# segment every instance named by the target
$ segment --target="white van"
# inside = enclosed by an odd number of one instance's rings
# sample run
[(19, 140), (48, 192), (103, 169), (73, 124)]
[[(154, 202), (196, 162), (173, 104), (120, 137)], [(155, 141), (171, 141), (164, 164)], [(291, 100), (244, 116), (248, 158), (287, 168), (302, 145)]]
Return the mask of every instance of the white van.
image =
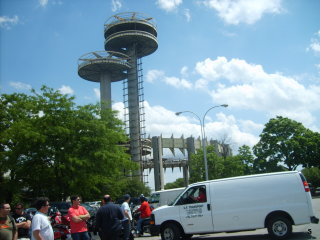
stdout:
[(184, 187), (182, 188), (177, 188), (165, 190), (155, 191), (157, 192), (152, 193), (148, 201), (153, 207), (153, 208), (157, 208), (164, 205), (168, 205), (172, 203), (176, 198), (185, 188)]
[[(289, 236), (292, 231), (292, 225), (296, 225), (312, 223), (318, 223), (319, 219), (314, 216), (312, 207), (310, 190), (304, 176), (300, 172), (295, 171), (291, 172), (284, 172), (244, 176), (214, 180), (196, 183), (188, 186), (184, 192), (179, 196), (171, 206), (163, 206), (153, 210), (151, 217), (151, 230), (154, 234), (161, 233), (162, 240), (169, 240), (188, 239), (194, 234), (199, 234), (219, 232), (233, 232), (266, 228), (271, 236), (276, 239), (283, 239)], [(205, 190), (205, 196), (200, 194), (201, 190)]]

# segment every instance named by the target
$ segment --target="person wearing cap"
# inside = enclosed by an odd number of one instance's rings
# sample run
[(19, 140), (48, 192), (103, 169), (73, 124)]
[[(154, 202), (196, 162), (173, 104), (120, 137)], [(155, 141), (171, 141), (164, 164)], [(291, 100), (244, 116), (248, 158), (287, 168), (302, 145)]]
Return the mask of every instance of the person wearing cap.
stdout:
[(123, 210), (124, 218), (122, 222), (124, 233), (123, 239), (126, 240), (128, 240), (129, 239), (131, 227), (132, 215), (129, 205), (130, 200), (130, 196), (131, 195), (128, 194), (124, 195), (124, 201), (121, 206), (122, 212)]

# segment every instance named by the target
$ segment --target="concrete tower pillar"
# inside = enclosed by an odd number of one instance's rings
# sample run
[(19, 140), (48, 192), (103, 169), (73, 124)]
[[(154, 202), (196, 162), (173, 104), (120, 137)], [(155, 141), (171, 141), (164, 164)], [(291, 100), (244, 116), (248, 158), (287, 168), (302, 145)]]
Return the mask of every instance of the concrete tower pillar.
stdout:
[(102, 72), (100, 78), (100, 96), (101, 108), (103, 109), (110, 108), (111, 110), (111, 80), (112, 82), (111, 76), (109, 72)]
[(164, 189), (164, 173), (163, 169), (162, 152), (162, 148), (161, 137), (152, 137), (153, 158), (154, 160), (154, 173), (155, 191), (156, 191)]
[(141, 144), (140, 123), (139, 100), (138, 80), (137, 65), (137, 58), (135, 46), (134, 44), (128, 51), (129, 58), (130, 56), (129, 63), (132, 67), (128, 71), (128, 98), (129, 120), (129, 124), (130, 146), (130, 151), (132, 160), (136, 162), (140, 162), (142, 158), (141, 157)]

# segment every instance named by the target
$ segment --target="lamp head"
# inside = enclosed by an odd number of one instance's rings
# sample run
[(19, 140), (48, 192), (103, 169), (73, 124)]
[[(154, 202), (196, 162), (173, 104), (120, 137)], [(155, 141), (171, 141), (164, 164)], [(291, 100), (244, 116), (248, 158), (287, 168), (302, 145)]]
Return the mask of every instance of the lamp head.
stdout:
[(228, 104), (223, 104), (219, 106), (225, 107), (228, 107)]
[(179, 116), (182, 112), (176, 112), (175, 115)]

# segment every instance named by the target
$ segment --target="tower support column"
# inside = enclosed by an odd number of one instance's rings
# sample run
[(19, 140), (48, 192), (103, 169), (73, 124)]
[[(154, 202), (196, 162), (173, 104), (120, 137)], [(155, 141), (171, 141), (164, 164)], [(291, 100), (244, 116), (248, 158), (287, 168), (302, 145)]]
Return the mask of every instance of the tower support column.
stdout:
[(156, 191), (164, 189), (164, 174), (162, 156), (162, 150), (161, 137), (152, 137), (153, 158), (154, 160), (154, 173), (155, 191)]
[(131, 157), (134, 162), (138, 162), (140, 166), (140, 170), (138, 174), (141, 178), (141, 182), (143, 179), (141, 165), (142, 158), (141, 151), (140, 115), (139, 108), (138, 82), (137, 63), (137, 59), (135, 45), (134, 45), (128, 50), (128, 54), (130, 58), (129, 62), (131, 67), (128, 71), (128, 99), (129, 121), (130, 148)]
[(100, 94), (101, 108), (104, 109), (108, 108), (111, 109), (111, 82), (112, 80), (110, 74), (107, 72), (102, 72), (100, 78)]

